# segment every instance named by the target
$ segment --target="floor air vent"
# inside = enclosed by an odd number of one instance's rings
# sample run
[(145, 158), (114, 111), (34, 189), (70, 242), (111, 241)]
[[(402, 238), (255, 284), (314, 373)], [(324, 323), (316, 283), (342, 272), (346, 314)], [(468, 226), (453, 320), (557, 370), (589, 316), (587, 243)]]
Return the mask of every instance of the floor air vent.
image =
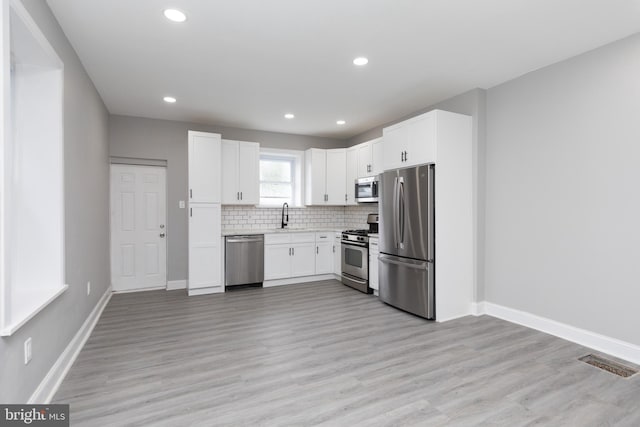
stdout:
[(638, 370), (624, 366), (620, 364), (596, 355), (591, 354), (579, 358), (579, 360), (601, 369), (619, 376), (626, 378), (636, 374)]

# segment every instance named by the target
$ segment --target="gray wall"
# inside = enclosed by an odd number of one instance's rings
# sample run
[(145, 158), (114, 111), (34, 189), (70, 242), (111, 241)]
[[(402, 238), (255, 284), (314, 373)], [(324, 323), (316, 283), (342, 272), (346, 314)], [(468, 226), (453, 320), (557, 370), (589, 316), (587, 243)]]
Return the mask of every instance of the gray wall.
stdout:
[[(66, 279), (69, 289), (10, 337), (0, 338), (0, 403), (25, 403), (83, 323), (109, 285), (110, 281), (109, 265), (108, 190), (109, 186), (108, 155), (108, 114), (92, 83), (45, 2), (41, 0), (22, 0), (24, 5), (63, 61), (65, 74), (64, 79), (65, 207), (65, 237)], [(33, 358), (28, 366), (23, 364), (23, 343), (28, 337), (32, 337)], [(89, 279), (92, 284), (91, 296), (86, 296), (86, 283)]]
[(179, 200), (187, 200), (187, 131), (191, 130), (220, 133), (224, 139), (228, 139), (259, 142), (262, 147), (304, 150), (311, 147), (322, 148), (341, 148), (345, 146), (345, 141), (325, 138), (241, 129), (182, 122), (112, 115), (109, 121), (109, 151), (111, 156), (120, 157), (165, 160), (167, 164), (167, 212), (168, 216), (167, 233), (168, 254), (167, 258), (168, 280), (187, 280), (187, 210), (178, 208)]
[(430, 106), (398, 119), (371, 129), (348, 140), (348, 147), (382, 136), (382, 129), (388, 126), (435, 109), (440, 109), (472, 116), (473, 149), (472, 156), (472, 175), (474, 182), (472, 198), (474, 241), (474, 301), (481, 301), (485, 299), (484, 286), (484, 276), (485, 218), (485, 175), (486, 91), (481, 89), (475, 89)]
[(640, 34), (536, 71), (491, 89), (487, 92), (486, 213), (486, 300), (640, 345), (640, 311), (637, 306), (640, 299), (640, 166)]

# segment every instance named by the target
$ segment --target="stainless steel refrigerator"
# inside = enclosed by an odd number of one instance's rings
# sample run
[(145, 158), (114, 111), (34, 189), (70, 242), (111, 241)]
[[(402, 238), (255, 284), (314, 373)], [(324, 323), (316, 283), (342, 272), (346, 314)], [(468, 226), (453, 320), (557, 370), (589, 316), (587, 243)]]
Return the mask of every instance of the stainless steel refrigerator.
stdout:
[(390, 305), (428, 319), (435, 319), (435, 285), (434, 192), (435, 164), (426, 164), (415, 167), (387, 171), (382, 174), (380, 182), (379, 250), (379, 296), (381, 300)]

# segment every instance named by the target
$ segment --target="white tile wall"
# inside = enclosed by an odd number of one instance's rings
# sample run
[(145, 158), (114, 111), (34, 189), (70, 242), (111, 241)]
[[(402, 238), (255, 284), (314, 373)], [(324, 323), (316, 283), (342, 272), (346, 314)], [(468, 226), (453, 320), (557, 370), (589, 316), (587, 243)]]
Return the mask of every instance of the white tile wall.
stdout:
[[(294, 229), (299, 228), (335, 228), (339, 229), (360, 228), (368, 228), (366, 221), (368, 213), (377, 213), (378, 207), (376, 203), (356, 206), (342, 207), (319, 207), (289, 208), (289, 223), (288, 228)], [(281, 208), (262, 208), (238, 206), (222, 206), (222, 230), (279, 228), (281, 224)]]

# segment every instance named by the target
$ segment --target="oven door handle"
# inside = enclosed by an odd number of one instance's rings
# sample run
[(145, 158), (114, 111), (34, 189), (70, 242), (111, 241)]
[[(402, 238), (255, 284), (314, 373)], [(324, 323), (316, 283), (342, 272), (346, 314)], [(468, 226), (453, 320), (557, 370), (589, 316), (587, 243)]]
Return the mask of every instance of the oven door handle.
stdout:
[(359, 247), (366, 248), (368, 245), (365, 243), (348, 242), (343, 241), (341, 242), (343, 245), (350, 246), (354, 246)]
[(363, 280), (355, 277), (354, 276), (343, 273), (342, 276), (352, 281), (356, 282), (360, 284), (367, 284), (367, 280)]

